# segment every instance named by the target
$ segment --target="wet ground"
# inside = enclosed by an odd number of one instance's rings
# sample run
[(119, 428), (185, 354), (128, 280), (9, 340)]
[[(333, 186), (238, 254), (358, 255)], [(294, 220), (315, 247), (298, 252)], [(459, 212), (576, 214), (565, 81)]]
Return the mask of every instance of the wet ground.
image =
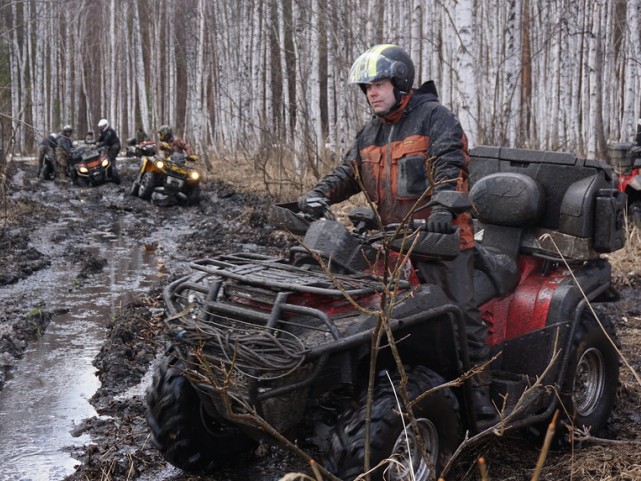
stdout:
[[(283, 250), (285, 238), (270, 227), (265, 216), (270, 200), (217, 181), (206, 181), (202, 204), (192, 207), (155, 205), (127, 195), (135, 171), (135, 163), (121, 162), (122, 184), (83, 189), (63, 183), (37, 181), (31, 163), (18, 163), (9, 170), (10, 185), (0, 218), (0, 388), (0, 476), (2, 480), (60, 481), (105, 480), (238, 481), (242, 480), (273, 481), (292, 471), (308, 470), (303, 462), (279, 448), (265, 449), (241, 466), (233, 466), (211, 477), (187, 475), (165, 463), (152, 445), (144, 419), (143, 391), (149, 380), (149, 368), (163, 348), (163, 305), (160, 292), (165, 283), (187, 271), (188, 261), (221, 253), (248, 250), (273, 254)], [(540, 479), (641, 479), (641, 386), (624, 366), (617, 407), (606, 439), (588, 443), (573, 452), (567, 450), (551, 453)], [(490, 461), (490, 480), (530, 479), (539, 449), (517, 435), (494, 438), (463, 457), (471, 460), (481, 453)], [(615, 319), (627, 361), (637, 372), (641, 371), (641, 299), (637, 289), (639, 270), (633, 266), (616, 275), (623, 296), (610, 313)], [(456, 479), (477, 479), (474, 468), (461, 467)]]

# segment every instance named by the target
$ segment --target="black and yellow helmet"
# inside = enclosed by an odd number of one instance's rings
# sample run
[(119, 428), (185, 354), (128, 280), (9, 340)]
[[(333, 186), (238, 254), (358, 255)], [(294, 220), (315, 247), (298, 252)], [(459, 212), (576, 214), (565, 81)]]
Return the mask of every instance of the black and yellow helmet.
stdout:
[(350, 84), (358, 84), (364, 92), (367, 85), (381, 80), (390, 79), (395, 87), (403, 94), (407, 93), (412, 87), (414, 81), (415, 71), (414, 65), (408, 53), (402, 48), (396, 45), (390, 44), (381, 44), (372, 47), (356, 59), (350, 70), (348, 80)]
[(157, 132), (161, 141), (164, 142), (170, 141), (172, 137), (172, 130), (170, 126), (168, 125), (161, 125), (158, 130)]

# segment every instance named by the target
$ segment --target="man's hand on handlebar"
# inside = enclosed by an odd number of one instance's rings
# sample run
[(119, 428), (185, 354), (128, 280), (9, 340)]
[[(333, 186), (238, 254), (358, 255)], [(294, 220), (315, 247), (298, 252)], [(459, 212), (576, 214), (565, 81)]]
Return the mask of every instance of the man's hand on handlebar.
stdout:
[(443, 234), (451, 234), (454, 230), (452, 225), (452, 221), (454, 217), (452, 212), (444, 206), (437, 205), (432, 208), (432, 211), (427, 220), (424, 228), (428, 231)]
[(299, 197), (298, 202), (298, 206), (300, 211), (316, 218), (320, 218), (324, 214), (329, 211), (329, 205), (326, 198), (323, 197), (314, 192), (309, 192)]

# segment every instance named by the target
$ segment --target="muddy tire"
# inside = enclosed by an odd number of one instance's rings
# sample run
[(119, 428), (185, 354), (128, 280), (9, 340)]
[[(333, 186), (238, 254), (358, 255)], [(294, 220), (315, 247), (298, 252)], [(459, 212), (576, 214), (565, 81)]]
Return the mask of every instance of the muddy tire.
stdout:
[(195, 205), (199, 203), (200, 201), (200, 196), (201, 190), (199, 186), (194, 186), (187, 194), (187, 199), (186, 201), (187, 205)]
[(598, 314), (607, 335), (603, 331), (590, 311), (586, 309), (575, 330), (572, 353), (562, 391), (563, 412), (569, 413), (570, 418), (564, 420), (577, 428), (589, 427), (591, 434), (596, 434), (605, 427), (614, 407), (619, 383), (619, 356), (612, 342), (619, 348), (620, 343), (616, 335), (612, 321), (602, 314)]
[[(457, 398), (450, 389), (439, 390), (417, 403), (413, 409), (428, 454), (429, 464), (424, 461), (416, 435), (409, 426), (404, 430), (402, 419), (399, 415), (394, 390), (398, 392), (399, 380), (398, 374), (393, 375), (394, 389), (390, 384), (386, 372), (378, 374), (371, 414), (371, 426), (370, 466), (375, 466), (382, 461), (394, 456), (403, 464), (399, 466), (385, 464), (372, 473), (372, 481), (412, 479), (418, 481), (437, 479), (445, 464), (460, 443), (462, 430)], [(364, 471), (366, 408), (367, 395), (365, 391), (359, 399), (358, 408), (351, 408), (341, 415), (331, 433), (327, 465), (336, 475), (345, 481), (351, 481)], [(408, 384), (407, 389), (410, 399), (414, 399), (427, 390), (444, 383), (443, 378), (431, 370), (421, 366), (407, 369)], [(416, 477), (410, 478), (408, 454), (410, 451)], [(409, 450), (405, 436), (406, 432), (409, 443)]]
[(129, 194), (132, 196), (138, 196), (139, 193), (140, 185), (137, 181), (134, 181), (130, 189)]
[(184, 376), (185, 363), (169, 353), (156, 368), (152, 384), (148, 390), (146, 398), (147, 406), (146, 418), (152, 434), (153, 441), (165, 459), (173, 465), (187, 472), (211, 473), (237, 459), (241, 454), (250, 452), (255, 446), (255, 442), (233, 426), (225, 426), (209, 417), (202, 408), (200, 399), (195, 389)]
[(628, 215), (630, 223), (635, 227), (641, 228), (641, 201), (634, 201), (629, 204), (628, 209)]
[(44, 180), (53, 180), (55, 177), (55, 171), (49, 161), (45, 159), (43, 163), (41, 172), (40, 173), (40, 178)]
[(111, 166), (108, 173), (107, 178), (111, 180), (114, 184), (118, 185), (121, 183), (121, 179), (119, 174), (117, 170), (112, 166)]
[(156, 181), (154, 173), (147, 172), (143, 174), (141, 179), (138, 194), (139, 197), (144, 200), (150, 200), (154, 190)]

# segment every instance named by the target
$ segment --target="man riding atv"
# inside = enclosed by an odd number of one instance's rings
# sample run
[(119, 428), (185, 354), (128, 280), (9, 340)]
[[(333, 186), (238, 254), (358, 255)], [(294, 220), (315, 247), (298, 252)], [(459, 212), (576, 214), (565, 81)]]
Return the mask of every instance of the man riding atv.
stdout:
[(188, 156), (193, 155), (193, 151), (187, 142), (183, 139), (173, 134), (172, 128), (167, 125), (162, 125), (157, 132), (159, 136), (160, 143), (159, 148), (162, 151), (182, 153)]
[[(376, 116), (359, 134), (341, 166), (323, 179), (310, 191), (299, 198), (300, 211), (310, 210), (309, 199), (322, 198), (331, 204), (340, 202), (364, 189), (366, 194), (377, 206), (383, 225), (402, 222), (409, 215), (414, 219), (425, 219), (425, 230), (440, 233), (450, 233), (456, 225), (460, 230), (460, 254), (453, 260), (432, 260), (417, 264), (423, 282), (441, 285), (446, 293), (464, 312), (470, 361), (477, 366), (489, 359), (489, 350), (484, 341), (487, 335), (487, 329), (474, 302), (473, 255), (473, 231), (471, 215), (466, 211), (456, 216), (444, 201), (453, 191), (468, 192), (468, 162), (467, 141), (461, 125), (452, 113), (439, 103), (433, 82), (427, 82), (418, 89), (412, 89), (415, 71), (413, 62), (405, 50), (395, 45), (384, 44), (372, 47), (359, 57), (351, 67), (348, 82), (359, 85)], [(496, 413), (489, 396), (490, 377), (487, 370), (472, 379), (478, 419), (494, 419)]]
[(133, 155), (141, 157), (140, 171), (129, 193), (149, 201), (154, 193), (159, 194), (162, 200), (170, 200), (174, 199), (180, 203), (185, 203), (190, 205), (198, 203), (200, 199), (200, 172), (195, 168), (187, 166), (187, 161), (193, 162), (198, 160), (198, 156), (192, 153), (192, 149), (186, 141), (174, 135), (171, 128), (167, 125), (163, 125), (157, 130), (160, 142), (154, 148), (146, 143), (135, 145), (136, 139), (131, 139), (135, 144), (129, 146)]

